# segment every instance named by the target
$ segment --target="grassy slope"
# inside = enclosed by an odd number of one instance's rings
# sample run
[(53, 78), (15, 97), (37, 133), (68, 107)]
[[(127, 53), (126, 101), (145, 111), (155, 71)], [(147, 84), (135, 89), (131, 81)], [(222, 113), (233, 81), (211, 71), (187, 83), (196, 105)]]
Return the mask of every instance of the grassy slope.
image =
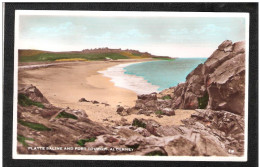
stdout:
[(48, 61), (58, 61), (61, 59), (65, 60), (63, 59), (88, 60), (105, 60), (107, 56), (109, 58), (110, 58), (114, 60), (121, 59), (130, 59), (147, 58), (151, 57), (151, 56), (144, 54), (133, 54), (129, 52), (123, 51), (119, 53), (75, 53), (69, 52), (59, 53), (43, 51), (35, 50), (19, 50), (19, 62), (29, 62)]

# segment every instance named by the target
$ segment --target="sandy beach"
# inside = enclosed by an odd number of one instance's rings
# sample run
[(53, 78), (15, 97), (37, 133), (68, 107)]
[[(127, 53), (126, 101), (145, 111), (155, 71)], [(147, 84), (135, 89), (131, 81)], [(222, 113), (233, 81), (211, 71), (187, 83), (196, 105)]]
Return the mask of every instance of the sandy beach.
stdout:
[[(60, 107), (68, 107), (74, 109), (78, 109), (85, 110), (91, 120), (105, 124), (117, 123), (123, 118), (116, 113), (117, 107), (118, 105), (126, 107), (134, 106), (137, 95), (135, 92), (115, 86), (113, 82), (108, 78), (97, 72), (119, 64), (125, 63), (145, 61), (151, 61), (151, 59), (127, 59), (129, 60), (107, 61), (100, 61), (78, 62), (68, 63), (64, 64), (60, 63), (52, 66), (29, 69), (25, 69), (19, 70), (19, 84), (31, 84), (36, 86), (53, 105)], [(177, 125), (181, 124), (181, 120), (189, 117), (195, 111), (191, 110), (176, 110), (176, 116), (164, 116), (159, 118), (154, 115), (149, 116), (132, 114), (128, 116), (124, 116), (128, 123), (131, 123), (134, 118), (143, 118), (147, 119), (151, 118), (157, 121), (162, 125)], [(100, 103), (96, 104), (89, 102), (79, 102), (79, 98), (84, 98), (90, 101), (96, 100)]]

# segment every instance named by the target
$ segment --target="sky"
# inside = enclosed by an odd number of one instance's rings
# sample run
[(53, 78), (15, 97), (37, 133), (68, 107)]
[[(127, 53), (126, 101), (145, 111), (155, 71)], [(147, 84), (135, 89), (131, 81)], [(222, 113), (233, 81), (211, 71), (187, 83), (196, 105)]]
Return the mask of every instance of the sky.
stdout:
[(245, 40), (245, 19), (241, 17), (164, 17), (160, 16), (142, 17), (138, 17), (126, 16), (122, 17), (116, 16), (110, 17), (90, 15), (92, 16), (58, 15), (19, 15), (19, 29), (18, 44), (17, 48), (22, 49), (35, 49), (53, 51), (79, 51), (84, 49), (99, 48), (103, 47), (127, 49), (134, 49), (160, 56), (181, 57), (209, 57), (221, 42), (228, 39), (234, 42), (238, 41)]

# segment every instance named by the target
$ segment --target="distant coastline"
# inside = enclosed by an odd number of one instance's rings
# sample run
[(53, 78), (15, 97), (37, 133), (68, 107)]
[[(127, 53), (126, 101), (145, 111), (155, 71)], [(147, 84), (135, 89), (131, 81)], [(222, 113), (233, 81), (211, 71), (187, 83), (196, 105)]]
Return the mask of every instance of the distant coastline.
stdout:
[(171, 57), (165, 56), (156, 56), (151, 54), (147, 52), (143, 52), (136, 50), (126, 49), (124, 50), (120, 49), (100, 48), (97, 48), (93, 49), (85, 49), (81, 51), (77, 51), (57, 52), (39, 50), (27, 49), (19, 49), (18, 52), (19, 62), (33, 62), (54, 61), (104, 61), (124, 59), (144, 59), (148, 58), (159, 59), (172, 59)]

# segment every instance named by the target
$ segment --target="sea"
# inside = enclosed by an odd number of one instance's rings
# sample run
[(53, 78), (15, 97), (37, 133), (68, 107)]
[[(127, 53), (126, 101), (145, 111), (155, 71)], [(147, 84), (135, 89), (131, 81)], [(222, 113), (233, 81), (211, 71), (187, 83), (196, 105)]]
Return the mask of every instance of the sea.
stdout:
[(116, 86), (134, 91), (138, 94), (148, 94), (153, 92), (157, 92), (161, 91), (170, 87), (176, 86), (180, 83), (185, 82), (187, 75), (192, 71), (200, 64), (205, 62), (207, 58), (177, 58), (172, 60), (164, 60), (144, 62), (132, 63), (122, 64), (111, 67), (104, 71), (99, 71), (105, 76), (111, 78), (111, 80)]

